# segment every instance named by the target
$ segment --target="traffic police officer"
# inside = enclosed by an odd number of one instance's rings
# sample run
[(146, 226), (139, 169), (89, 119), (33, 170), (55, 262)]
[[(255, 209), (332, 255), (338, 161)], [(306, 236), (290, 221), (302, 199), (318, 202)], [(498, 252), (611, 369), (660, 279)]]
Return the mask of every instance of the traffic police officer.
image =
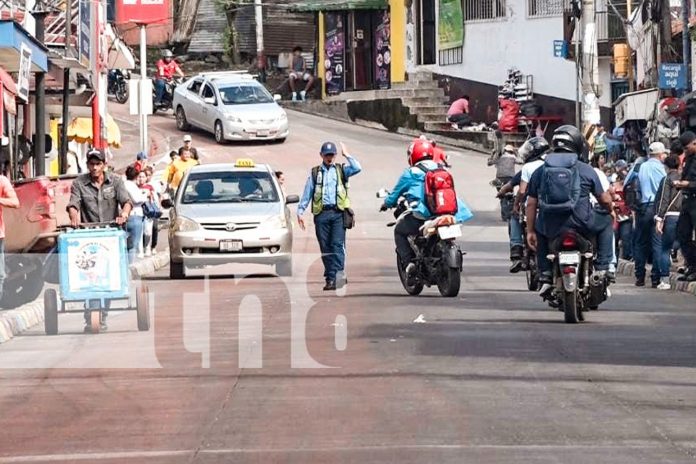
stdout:
[(341, 142), (341, 152), (349, 164), (336, 164), (337, 146), (331, 142), (327, 142), (322, 145), (320, 152), (323, 162), (319, 165), (313, 168), (307, 180), (297, 212), (299, 226), (305, 231), (305, 225), (302, 215), (311, 204), (311, 211), (314, 216), (315, 232), (319, 243), (325, 270), (324, 275), (326, 282), (325, 291), (337, 289), (337, 276), (342, 278), (338, 281), (339, 288), (344, 283), (345, 251), (345, 215), (349, 212), (350, 204), (348, 193), (348, 179), (361, 171), (361, 167), (358, 161), (348, 154), (345, 145)]

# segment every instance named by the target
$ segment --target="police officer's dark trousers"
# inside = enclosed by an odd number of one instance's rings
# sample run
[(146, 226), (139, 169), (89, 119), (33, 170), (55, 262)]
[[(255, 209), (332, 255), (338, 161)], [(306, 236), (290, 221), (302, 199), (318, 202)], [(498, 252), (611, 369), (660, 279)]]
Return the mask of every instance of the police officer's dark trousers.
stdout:
[(688, 267), (693, 271), (696, 270), (696, 237), (694, 236), (696, 233), (696, 197), (689, 197), (684, 199), (677, 226), (677, 237), (679, 242)]
[(322, 261), (325, 269), (324, 276), (327, 281), (335, 282), (337, 273), (344, 270), (345, 264), (345, 236), (346, 236), (343, 219), (343, 212), (334, 208), (329, 210), (325, 207), (320, 214), (314, 216), (316, 237), (317, 237), (322, 255)]

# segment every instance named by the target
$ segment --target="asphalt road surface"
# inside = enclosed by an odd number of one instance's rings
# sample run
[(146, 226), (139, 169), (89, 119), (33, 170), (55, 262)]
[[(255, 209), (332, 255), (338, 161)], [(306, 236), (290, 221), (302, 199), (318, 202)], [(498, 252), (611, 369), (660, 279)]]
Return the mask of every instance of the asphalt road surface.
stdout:
[[(319, 162), (318, 150), (323, 140), (344, 141), (363, 166), (363, 172), (351, 180), (351, 195), (357, 216), (357, 227), (349, 232), (347, 272), (350, 284), (340, 292), (322, 292), (322, 270), (313, 229), (295, 232), (295, 277), (286, 280), (270, 276), (268, 269), (233, 266), (203, 272), (212, 276), (170, 282), (167, 268), (144, 282), (152, 293), (153, 329), (139, 334), (134, 312), (114, 312), (107, 334), (83, 335), (80, 314), (60, 315), (60, 335), (49, 337), (38, 327), (0, 347), (0, 462), (269, 463), (696, 463), (696, 300), (690, 295), (634, 288), (625, 276), (612, 288), (613, 297), (583, 325), (564, 325), (562, 314), (543, 305), (536, 295), (526, 291), (524, 276), (508, 274), (506, 235), (489, 182), (494, 174), (480, 154), (451, 152), (458, 191), (474, 209), (476, 217), (465, 225), (462, 245), (466, 252), (461, 295), (453, 299), (442, 299), (434, 288), (415, 298), (406, 296), (398, 281), (388, 214), (378, 213), (377, 189), (392, 186), (406, 163), (406, 137), (291, 113), (291, 135), (285, 144), (215, 145), (211, 135), (193, 133), (204, 163), (233, 161), (244, 156), (286, 172), (288, 193), (300, 193), (310, 167)], [(172, 116), (151, 117), (151, 129), (167, 135), (177, 145), (177, 134)]]

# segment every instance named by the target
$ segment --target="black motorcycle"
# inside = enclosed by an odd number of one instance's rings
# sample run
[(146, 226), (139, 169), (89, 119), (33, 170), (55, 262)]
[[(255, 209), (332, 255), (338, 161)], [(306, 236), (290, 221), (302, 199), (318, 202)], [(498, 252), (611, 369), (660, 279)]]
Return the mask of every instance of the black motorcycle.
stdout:
[(107, 92), (109, 97), (113, 97), (118, 103), (123, 104), (128, 100), (129, 88), (127, 80), (130, 79), (130, 74), (128, 70), (113, 69), (108, 72), (108, 83)]
[(156, 97), (157, 93), (156, 86), (156, 79), (153, 79), (153, 114), (158, 111), (165, 111), (169, 110), (173, 108), (173, 100), (174, 92), (176, 88), (182, 81), (181, 79), (173, 78), (165, 81), (165, 89), (161, 101), (158, 105), (156, 102)]
[(526, 219), (526, 214), (524, 210), (519, 213), (519, 214), (524, 246), (522, 265), (526, 275), (527, 287), (529, 291), (538, 291), (540, 287), (537, 257), (536, 252), (530, 248), (527, 242), (527, 235), (528, 225)]
[[(407, 263), (402, 262), (397, 253), (397, 267), (401, 283), (408, 294), (415, 296), (420, 294), (425, 287), (437, 286), (440, 293), (443, 297), (456, 297), (460, 292), (463, 253), (455, 240), (462, 235), (460, 224), (456, 224), (453, 216), (440, 216), (425, 222), (417, 236), (409, 238), (409, 242), (416, 256), (415, 262), (416, 268), (414, 275), (409, 277), (406, 271)], [(393, 227), (406, 215), (411, 214), (411, 210), (405, 199), (401, 198), (394, 211), (394, 217), (396, 221), (388, 223), (388, 227)], [(389, 193), (384, 190), (377, 193), (378, 198), (384, 198)]]
[(567, 230), (550, 243), (550, 252), (553, 259), (553, 278), (554, 286), (550, 304), (557, 306), (563, 311), (566, 323), (577, 323), (585, 320), (585, 311), (598, 309), (599, 305), (609, 297), (609, 280), (605, 273), (593, 271), (596, 246), (592, 241), (572, 230)]

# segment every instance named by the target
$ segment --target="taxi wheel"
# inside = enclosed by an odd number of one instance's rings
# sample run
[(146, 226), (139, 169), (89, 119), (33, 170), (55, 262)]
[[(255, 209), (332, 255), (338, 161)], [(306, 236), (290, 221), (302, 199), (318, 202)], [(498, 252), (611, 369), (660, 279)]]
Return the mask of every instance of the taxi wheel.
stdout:
[(177, 129), (181, 131), (186, 131), (190, 129), (190, 126), (187, 120), (185, 112), (182, 106), (178, 106), (176, 110), (176, 121)]
[(222, 124), (220, 120), (215, 121), (214, 131), (215, 141), (219, 144), (225, 144), (224, 132)]
[(170, 260), (170, 279), (181, 280), (185, 278), (184, 263), (177, 263)]

